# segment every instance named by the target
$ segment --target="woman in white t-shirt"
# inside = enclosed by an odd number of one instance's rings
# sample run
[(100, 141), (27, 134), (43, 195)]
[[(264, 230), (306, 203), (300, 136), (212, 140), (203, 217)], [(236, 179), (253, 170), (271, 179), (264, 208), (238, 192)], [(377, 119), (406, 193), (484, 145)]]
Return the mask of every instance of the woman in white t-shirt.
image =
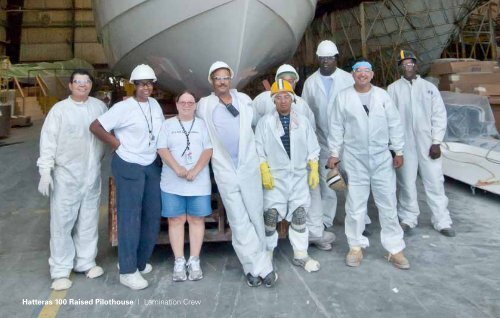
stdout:
[(111, 165), (116, 187), (118, 247), (118, 256), (120, 276), (120, 283), (134, 290), (146, 288), (149, 283), (141, 276), (152, 271), (152, 266), (148, 262), (154, 249), (159, 233), (161, 217), (161, 193), (159, 185), (160, 181), (161, 163), (157, 155), (157, 140), (164, 118), (161, 106), (152, 96), (156, 76), (152, 68), (144, 64), (135, 67), (130, 76), (130, 80), (134, 85), (135, 91), (134, 96), (117, 103), (105, 113), (97, 118), (90, 126), (90, 130), (100, 139), (111, 146), (115, 152), (112, 159)]
[[(162, 216), (168, 218), (169, 228), (169, 238), (175, 257), (173, 276), (173, 281), (198, 280), (203, 278), (199, 257), (205, 231), (204, 217), (211, 214), (211, 183), (208, 164), (212, 155), (212, 147), (206, 126), (203, 120), (194, 116), (196, 104), (194, 95), (187, 90), (176, 97), (176, 104), (178, 115), (165, 121), (162, 125), (157, 145), (159, 154), (163, 162), (161, 178)], [(184, 226), (187, 220), (189, 227), (190, 249), (190, 257), (187, 263), (184, 257)]]

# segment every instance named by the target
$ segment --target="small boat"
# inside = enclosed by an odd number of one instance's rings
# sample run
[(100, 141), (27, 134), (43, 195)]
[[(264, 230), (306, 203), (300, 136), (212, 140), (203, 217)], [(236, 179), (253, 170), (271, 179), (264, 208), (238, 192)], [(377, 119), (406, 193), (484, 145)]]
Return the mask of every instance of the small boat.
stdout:
[(441, 147), (443, 156), (443, 173), (447, 176), (470, 185), (472, 190), (479, 188), (500, 195), (500, 137), (495, 127), (495, 120), (487, 97), (478, 95), (448, 92), (442, 91), (441, 95), (447, 109), (448, 124), (444, 142)]
[(476, 187), (495, 194), (500, 195), (500, 141), (498, 139), (491, 149), (487, 149), (477, 146), (454, 142), (446, 142), (442, 144), (443, 160), (443, 173), (447, 176), (470, 185), (473, 192)]
[(114, 70), (127, 76), (136, 65), (146, 63), (153, 67), (158, 78), (159, 85), (168, 90), (175, 92), (188, 88), (199, 94), (206, 94), (210, 91), (207, 75), (210, 65), (219, 60), (226, 62), (232, 67), (235, 74), (233, 86), (240, 88), (250, 81), (270, 68), (291, 58), (295, 52), (306, 28), (313, 19), (317, 0), (192, 0), (188, 1), (168, 0), (136, 0), (132, 1), (112, 0), (93, 0), (93, 6), (100, 38), (110, 65)]

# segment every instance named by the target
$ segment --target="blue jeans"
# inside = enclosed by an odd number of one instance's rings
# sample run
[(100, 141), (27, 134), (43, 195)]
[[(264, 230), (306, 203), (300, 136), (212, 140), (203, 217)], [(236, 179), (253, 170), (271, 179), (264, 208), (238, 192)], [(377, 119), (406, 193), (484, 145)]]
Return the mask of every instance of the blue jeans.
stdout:
[(212, 214), (211, 203), (211, 195), (193, 196), (183, 196), (165, 192), (161, 191), (162, 205), (162, 217), (168, 218), (171, 217), (177, 217), (183, 215), (188, 215), (196, 217), (204, 217)]
[(161, 164), (158, 160), (147, 166), (127, 162), (123, 160), (115, 153), (111, 161), (112, 172), (115, 179), (116, 189), (118, 236), (118, 254), (120, 269), (120, 274), (128, 274), (133, 273), (137, 270), (144, 270), (147, 262), (151, 256), (156, 244), (160, 227), (161, 213), (161, 194), (160, 186)]

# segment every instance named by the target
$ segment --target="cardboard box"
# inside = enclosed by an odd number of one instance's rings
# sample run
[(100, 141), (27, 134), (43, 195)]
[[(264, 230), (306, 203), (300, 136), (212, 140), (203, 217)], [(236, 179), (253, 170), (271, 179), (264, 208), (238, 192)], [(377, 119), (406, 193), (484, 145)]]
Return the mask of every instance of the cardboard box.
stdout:
[(464, 61), (458, 60), (454, 60), (450, 61), (447, 59), (443, 60), (435, 60), (431, 65), (430, 74), (436, 75), (449, 74), (469, 72), (493, 72), (497, 65), (497, 61), (488, 61), (468, 60)]
[(452, 84), (461, 83), (466, 83), (470, 85), (475, 85), (476, 88), (480, 84), (493, 84), (500, 83), (500, 73), (486, 72), (469, 72), (465, 73), (453, 74), (441, 76), (442, 82), (448, 82)]
[(498, 84), (481, 84), (474, 88), (475, 93), (480, 95), (485, 96), (500, 95), (500, 83), (496, 83)]

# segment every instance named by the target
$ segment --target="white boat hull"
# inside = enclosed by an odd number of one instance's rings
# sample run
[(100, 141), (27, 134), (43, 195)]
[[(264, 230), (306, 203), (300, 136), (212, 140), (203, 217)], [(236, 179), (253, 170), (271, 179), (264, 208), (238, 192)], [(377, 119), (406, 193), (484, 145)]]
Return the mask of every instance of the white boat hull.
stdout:
[(210, 90), (207, 80), (207, 73), (211, 64), (218, 60), (224, 61), (232, 67), (235, 73), (232, 86), (241, 87), (268, 69), (292, 57), (307, 26), (314, 16), (316, 0), (194, 0), (186, 1), (170, 0), (94, 0), (94, 11), (107, 58), (113, 69), (127, 76), (136, 65), (146, 63), (153, 67), (159, 79), (159, 86), (175, 92), (188, 88), (199, 94), (207, 94)]

